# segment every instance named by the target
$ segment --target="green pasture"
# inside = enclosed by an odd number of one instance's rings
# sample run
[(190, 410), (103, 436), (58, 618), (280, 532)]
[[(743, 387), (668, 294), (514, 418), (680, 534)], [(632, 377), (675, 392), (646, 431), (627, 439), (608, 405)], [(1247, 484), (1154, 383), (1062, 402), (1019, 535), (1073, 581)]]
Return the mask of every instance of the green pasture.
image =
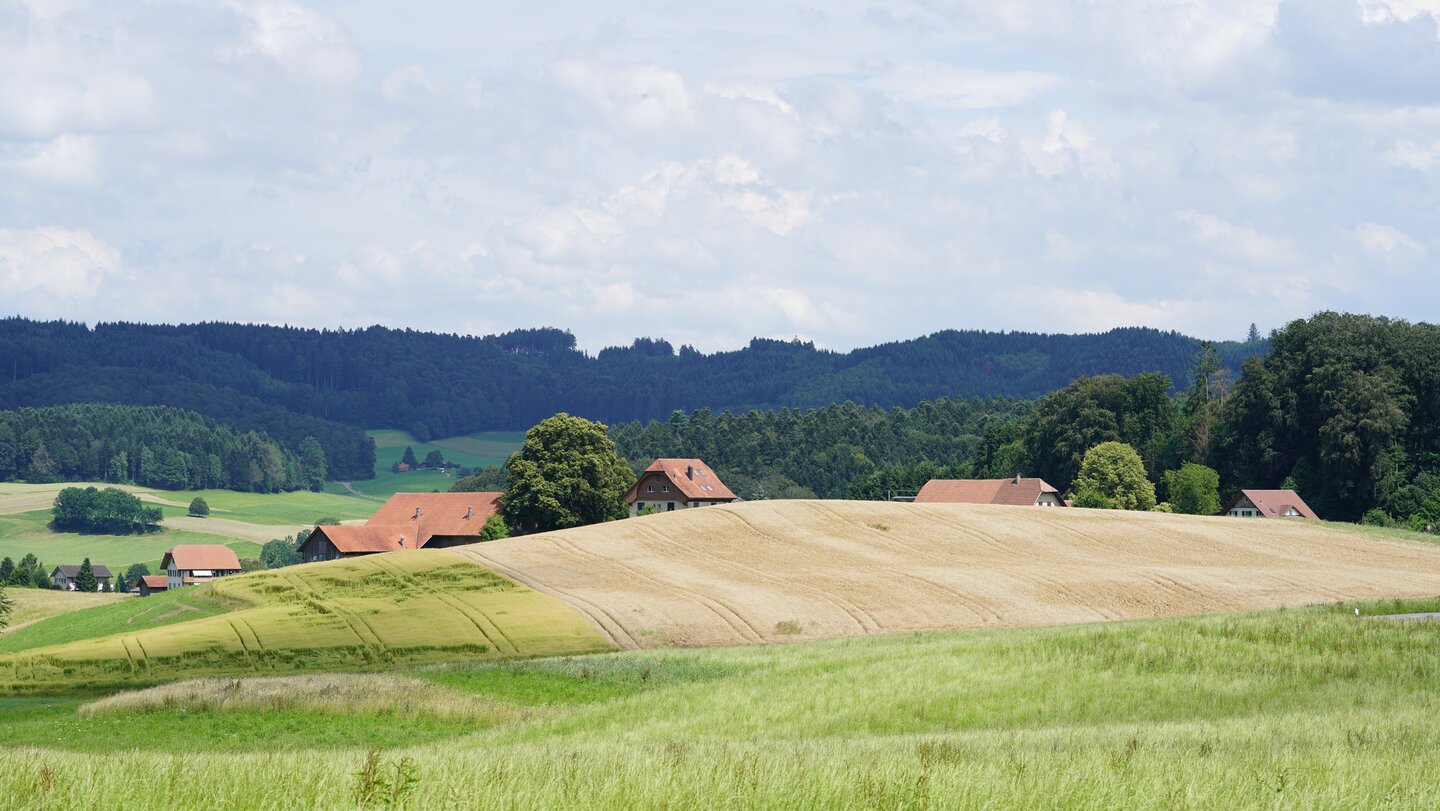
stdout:
[(18, 562), (25, 554), (33, 554), (49, 568), (61, 565), (78, 564), (87, 557), (95, 564), (103, 564), (114, 572), (120, 571), (135, 563), (145, 563), (156, 573), (163, 554), (178, 544), (219, 544), (229, 546), (241, 557), (256, 557), (261, 547), (257, 543), (226, 537), (183, 530), (162, 529), (156, 532), (137, 535), (82, 534), (54, 532), (48, 526), (51, 516), (50, 509), (9, 515), (0, 514), (0, 557), (8, 556)]
[[(133, 604), (100, 607), (41, 621), (0, 642), (0, 669), (0, 691), (63, 691), (71, 688), (160, 682), (195, 675), (370, 669), (408, 662), (526, 657), (602, 650), (608, 646), (588, 623), (558, 600), (509, 581), (446, 551), (419, 550), (297, 566), (227, 577), (206, 585), (167, 592), (162, 596), (136, 598), (137, 603), (192, 607), (200, 612), (168, 611), (138, 615)], [(161, 617), (172, 625), (152, 627)]]
[(427, 443), (417, 442), (409, 432), (386, 429), (366, 432), (375, 440), (377, 460), (374, 479), (350, 482), (348, 487), (332, 481), (326, 485), (324, 493), (338, 495), (358, 493), (363, 497), (382, 501), (397, 492), (415, 492), (448, 491), (455, 479), (442, 471), (409, 471), (402, 473), (393, 473), (390, 467), (401, 460), (406, 446), (411, 447), (418, 460), (423, 460), (430, 451), (439, 450), (446, 459), (465, 467), (501, 466), (518, 449), (524, 438), (524, 432), (484, 432), (437, 440)]
[[(0, 698), (0, 792), (14, 808), (92, 808), (121, 797), (137, 808), (289, 807), (878, 808), (1212, 808), (1216, 809), (1429, 808), (1440, 806), (1435, 753), (1440, 750), (1440, 623), (1405, 623), (1369, 618), (1374, 613), (1436, 609), (1432, 601), (1362, 606), (1364, 618), (1347, 605), (1246, 614), (1038, 629), (897, 634), (778, 646), (615, 653), (561, 658), (409, 667), (404, 674), (517, 708), (512, 720), (494, 726), (382, 716), (359, 703), (346, 713), (263, 712), (161, 703), (127, 716), (81, 716), (77, 699)], [(243, 681), (215, 688), (245, 692)]]

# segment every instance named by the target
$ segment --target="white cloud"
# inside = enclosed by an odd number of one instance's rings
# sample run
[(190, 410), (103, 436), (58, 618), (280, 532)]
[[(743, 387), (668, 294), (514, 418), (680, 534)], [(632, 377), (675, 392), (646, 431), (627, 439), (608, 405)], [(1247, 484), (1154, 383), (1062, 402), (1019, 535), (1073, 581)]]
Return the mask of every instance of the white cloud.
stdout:
[(95, 297), (103, 281), (122, 272), (120, 253), (86, 231), (55, 227), (42, 227), (29, 229), (0, 228), (0, 293), (10, 302), (30, 302), (43, 307), (53, 301), (72, 302)]
[(1373, 254), (1386, 258), (1393, 258), (1404, 255), (1425, 256), (1426, 250), (1424, 246), (1408, 234), (1392, 226), (1366, 221), (1355, 228), (1355, 236), (1363, 248)]
[(233, 2), (228, 5), (245, 21), (245, 36), (242, 44), (233, 50), (232, 56), (239, 57), (253, 53), (268, 57), (294, 77), (322, 84), (342, 85), (358, 79), (361, 68), (359, 57), (343, 27), (333, 19), (296, 3), (273, 0), (257, 2)]
[(1036, 71), (994, 71), (963, 68), (933, 61), (909, 61), (896, 64), (869, 84), (913, 103), (963, 109), (982, 109), (1015, 106), (1029, 101), (1058, 84), (1061, 77), (1051, 73)]
[(676, 72), (645, 64), (612, 65), (576, 60), (560, 60), (549, 67), (558, 84), (595, 109), (623, 126), (638, 129), (654, 129), (688, 124), (691, 119), (690, 99), (683, 78)]
[(48, 141), (5, 145), (0, 143), (0, 172), (9, 172), (43, 185), (82, 187), (93, 186), (100, 180), (101, 164), (97, 139), (91, 136), (65, 134)]

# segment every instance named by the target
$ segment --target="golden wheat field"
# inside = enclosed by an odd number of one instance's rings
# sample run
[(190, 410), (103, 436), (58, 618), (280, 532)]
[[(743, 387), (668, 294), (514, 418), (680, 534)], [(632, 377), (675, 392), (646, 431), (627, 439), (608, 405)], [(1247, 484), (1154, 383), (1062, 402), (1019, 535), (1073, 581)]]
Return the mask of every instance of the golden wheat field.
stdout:
[(625, 647), (733, 645), (917, 630), (1031, 626), (1145, 618), (1383, 598), (1440, 596), (1440, 546), (1377, 539), (1308, 523), (1078, 509), (828, 501), (767, 501), (703, 508), (455, 549), (486, 567), (565, 602), (590, 619), (612, 643)]

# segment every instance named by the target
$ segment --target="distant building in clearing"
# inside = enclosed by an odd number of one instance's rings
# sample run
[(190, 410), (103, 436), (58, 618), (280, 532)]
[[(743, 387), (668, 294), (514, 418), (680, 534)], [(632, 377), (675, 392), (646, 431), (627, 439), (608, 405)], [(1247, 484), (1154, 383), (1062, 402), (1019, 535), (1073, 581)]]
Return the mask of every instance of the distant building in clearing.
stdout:
[(1293, 518), (1311, 520), (1319, 520), (1317, 516), (1294, 490), (1261, 490), (1247, 489), (1242, 491), (1225, 511), (1225, 515), (1236, 517)]
[(166, 570), (167, 590), (209, 582), (217, 578), (239, 573), (241, 566), (235, 551), (224, 545), (177, 545), (162, 557), (161, 567)]
[[(81, 569), (81, 565), (61, 565), (52, 571), (51, 579), (55, 589), (71, 591), (77, 590), (73, 581)], [(110, 591), (112, 574), (105, 565), (91, 565), (99, 590)]]
[(409, 549), (450, 547), (477, 542), (487, 520), (499, 512), (500, 492), (464, 492), (460, 493), (396, 493), (362, 526), (317, 526), (299, 549), (304, 563)]
[(933, 479), (926, 483), (915, 497), (915, 503), (942, 503), (995, 504), (1020, 506), (1064, 507), (1068, 506), (1056, 488), (1039, 478), (1025, 478), (1018, 476), (1009, 479), (965, 480)]
[(662, 511), (699, 507), (736, 501), (737, 497), (701, 459), (664, 458), (655, 460), (641, 475), (636, 483), (625, 495), (631, 517), (637, 516), (641, 509), (653, 507)]
[(168, 575), (143, 575), (135, 587), (136, 592), (141, 596), (149, 596), (152, 594), (168, 590)]

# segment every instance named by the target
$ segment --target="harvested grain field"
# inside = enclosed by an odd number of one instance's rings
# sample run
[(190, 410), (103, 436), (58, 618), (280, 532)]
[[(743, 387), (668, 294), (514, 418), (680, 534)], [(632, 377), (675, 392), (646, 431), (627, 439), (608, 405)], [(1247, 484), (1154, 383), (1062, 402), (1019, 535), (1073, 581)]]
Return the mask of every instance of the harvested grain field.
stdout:
[(1050, 625), (1282, 607), (1349, 600), (1440, 596), (1440, 546), (1378, 539), (1302, 522), (1025, 507), (821, 501), (768, 501), (683, 511), (451, 550), (533, 588), (556, 596), (589, 618), (609, 640), (623, 647), (731, 645), (915, 630)]

